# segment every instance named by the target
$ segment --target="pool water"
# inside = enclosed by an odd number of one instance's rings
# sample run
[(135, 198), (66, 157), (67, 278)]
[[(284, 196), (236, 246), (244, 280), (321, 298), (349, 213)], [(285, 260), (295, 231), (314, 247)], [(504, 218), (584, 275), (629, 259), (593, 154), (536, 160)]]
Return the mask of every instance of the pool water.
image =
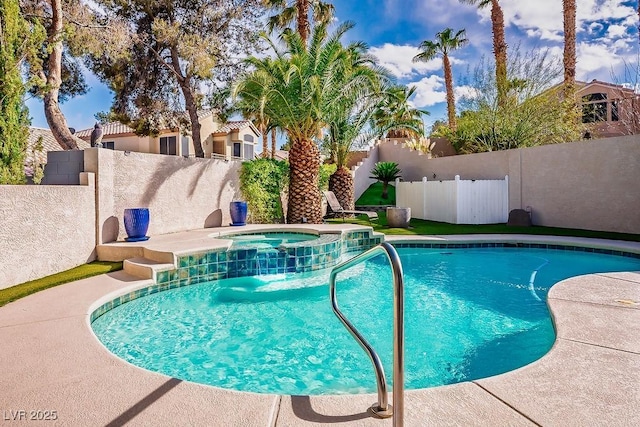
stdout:
[(283, 244), (297, 243), (316, 239), (319, 237), (313, 234), (297, 233), (265, 233), (261, 234), (240, 234), (224, 236), (220, 236), (220, 238), (233, 240), (232, 248), (244, 248), (248, 247), (262, 249), (276, 248)]
[[(323, 272), (238, 278), (204, 283), (149, 295), (119, 306), (96, 319), (92, 325), (96, 334), (109, 350), (133, 364), (177, 378), (237, 390), (298, 395), (362, 393), (375, 391), (375, 379), (370, 361), (332, 312), (329, 300), (328, 271)], [(505, 372), (533, 362), (550, 350), (555, 338), (545, 299), (550, 286), (565, 278), (593, 272), (640, 270), (640, 260), (592, 253), (555, 250), (508, 248), (435, 250), (437, 249), (398, 249), (405, 273), (406, 388), (414, 389), (472, 380)], [(338, 275), (337, 290), (341, 309), (380, 354), (390, 383), (392, 370), (392, 296), (391, 271), (383, 257), (377, 257)]]

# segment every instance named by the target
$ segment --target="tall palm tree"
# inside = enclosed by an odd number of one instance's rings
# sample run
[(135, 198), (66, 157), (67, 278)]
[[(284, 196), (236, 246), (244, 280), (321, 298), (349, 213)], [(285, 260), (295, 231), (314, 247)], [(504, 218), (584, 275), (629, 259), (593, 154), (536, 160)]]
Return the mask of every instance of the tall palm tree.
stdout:
[[(288, 210), (287, 217), (289, 223), (309, 222), (319, 224), (322, 220), (320, 192), (318, 188), (320, 153), (315, 139), (325, 125), (330, 111), (345, 98), (360, 90), (365, 78), (359, 73), (349, 73), (349, 78), (344, 78), (345, 61), (349, 56), (340, 39), (353, 24), (347, 23), (339, 27), (334, 34), (328, 35), (325, 24), (315, 27), (308, 48), (299, 34), (294, 32), (286, 32), (281, 36), (285, 48), (279, 48), (273, 41), (267, 40), (276, 56), (263, 58), (251, 57), (247, 60), (254, 70), (240, 79), (234, 89), (234, 95), (244, 102), (262, 103), (264, 114), (278, 127), (286, 133), (291, 143), (289, 155), (290, 169)], [(263, 85), (262, 91), (251, 90), (253, 85)], [(265, 98), (255, 97), (255, 92), (267, 94)]]
[(564, 35), (564, 82), (565, 98), (569, 99), (573, 99), (575, 88), (576, 49), (576, 0), (563, 0), (563, 13)]
[(493, 39), (493, 49), (495, 58), (496, 68), (497, 102), (499, 106), (505, 105), (509, 85), (507, 77), (507, 45), (505, 40), (504, 15), (498, 0), (458, 0), (462, 3), (477, 5), (478, 8), (484, 8), (491, 4), (491, 15)]
[(442, 55), (446, 90), (448, 121), (449, 128), (455, 132), (456, 126), (455, 101), (453, 87), (453, 82), (449, 52), (460, 48), (468, 43), (468, 39), (464, 38), (466, 34), (464, 29), (457, 31), (453, 36), (453, 29), (448, 28), (436, 34), (436, 41), (424, 40), (418, 48), (422, 51), (412, 59), (415, 63), (416, 61), (425, 62), (430, 61), (438, 55)]
[(342, 73), (342, 78), (348, 81), (353, 73), (358, 73), (363, 77), (359, 92), (352, 93), (350, 97), (345, 97), (342, 102), (335, 104), (334, 108), (328, 112), (327, 126), (328, 132), (324, 142), (329, 149), (330, 158), (336, 163), (336, 170), (329, 178), (329, 189), (334, 192), (341, 206), (347, 210), (354, 210), (354, 185), (352, 173), (346, 166), (352, 148), (374, 137), (373, 129), (367, 129), (379, 103), (384, 99), (384, 87), (388, 86), (391, 78), (387, 72), (377, 64), (375, 58), (365, 53), (367, 48), (363, 43), (355, 43), (349, 46), (345, 67)]
[(378, 104), (371, 120), (373, 129), (375, 129), (378, 137), (386, 136), (390, 138), (407, 138), (414, 137), (418, 138), (424, 136), (424, 124), (422, 118), (422, 114), (429, 115), (429, 111), (417, 109), (411, 106), (410, 99), (414, 94), (416, 90), (415, 86), (408, 88), (405, 86), (391, 86), (386, 90), (382, 99)]
[(311, 25), (309, 17), (311, 11), (314, 24), (329, 24), (334, 15), (335, 10), (334, 6), (330, 3), (317, 0), (295, 0), (291, 1), (285, 0), (263, 0), (263, 4), (270, 9), (277, 11), (277, 13), (269, 19), (268, 24), (269, 31), (271, 32), (276, 28), (284, 29), (289, 27), (295, 22), (296, 26), (296, 30), (300, 35), (305, 45), (306, 45), (310, 33)]

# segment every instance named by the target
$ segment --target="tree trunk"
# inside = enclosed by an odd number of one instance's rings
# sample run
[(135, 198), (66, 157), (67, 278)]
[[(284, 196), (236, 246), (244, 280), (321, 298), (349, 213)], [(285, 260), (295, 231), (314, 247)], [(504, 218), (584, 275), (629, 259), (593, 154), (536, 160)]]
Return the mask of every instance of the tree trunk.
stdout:
[(274, 159), (275, 159), (277, 148), (276, 144), (276, 140), (277, 134), (276, 129), (275, 127), (271, 129), (271, 158)]
[(309, 25), (309, 21), (308, 17), (309, 11), (309, 0), (297, 0), (297, 28), (300, 35), (305, 46), (306, 46), (310, 30)]
[(507, 45), (505, 40), (504, 23), (504, 18), (502, 10), (499, 4), (498, 0), (491, 0), (492, 5), (491, 14), (493, 37), (493, 46), (496, 64), (496, 73), (497, 101), (499, 106), (503, 106), (506, 101), (508, 89), (507, 70)]
[(289, 156), (290, 168), (287, 223), (299, 223), (303, 222), (314, 223), (322, 223), (321, 200), (320, 192), (318, 188), (318, 184), (320, 161), (320, 154), (317, 146), (312, 140), (293, 140)]
[(336, 170), (336, 172), (329, 177), (329, 188), (335, 195), (343, 209), (348, 210), (354, 210), (354, 181), (351, 172), (345, 167), (341, 167)]
[(453, 88), (453, 82), (451, 66), (449, 58), (447, 54), (444, 54), (443, 57), (444, 73), (446, 90), (447, 108), (449, 127), (452, 131), (456, 131), (455, 98)]
[(195, 157), (204, 158), (204, 152), (202, 147), (201, 132), (201, 125), (198, 116), (197, 106), (190, 86), (187, 79), (185, 79), (185, 88), (181, 82), (181, 86), (185, 100), (185, 107), (189, 115), (191, 126), (192, 139), (195, 153)]
[(262, 135), (262, 150), (261, 157), (264, 158), (268, 158), (268, 135), (266, 127), (264, 123), (260, 123), (260, 131)]
[(388, 181), (383, 181), (382, 184), (382, 193), (381, 198), (384, 199), (388, 199)]
[(44, 95), (44, 109), (47, 122), (54, 137), (63, 149), (67, 150), (74, 149), (78, 149), (77, 143), (70, 131), (66, 120), (59, 106), (59, 92), (62, 81), (61, 75), (62, 65), (62, 55), (63, 45), (62, 41), (63, 25), (63, 21), (62, 0), (51, 0), (52, 12), (52, 16), (51, 25), (48, 31), (48, 38), (51, 51), (47, 63), (47, 91)]
[(563, 12), (564, 34), (564, 81), (565, 99), (572, 99), (574, 95), (575, 87), (576, 50), (576, 0), (563, 0)]

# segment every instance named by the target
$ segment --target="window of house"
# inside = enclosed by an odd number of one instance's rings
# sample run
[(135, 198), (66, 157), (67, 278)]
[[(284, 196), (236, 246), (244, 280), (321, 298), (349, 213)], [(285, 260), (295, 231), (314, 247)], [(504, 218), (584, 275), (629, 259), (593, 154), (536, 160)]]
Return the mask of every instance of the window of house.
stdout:
[(618, 105), (618, 101), (612, 101), (611, 104), (611, 121), (619, 121), (619, 114)]
[(241, 152), (241, 148), (242, 144), (238, 142), (234, 142), (233, 145), (233, 157), (241, 157), (242, 153)]
[(185, 136), (183, 136), (182, 139), (182, 155), (187, 157), (190, 155), (189, 150), (190, 141), (189, 137)]
[(246, 142), (252, 142), (250, 143), (254, 142), (254, 137), (251, 135), (244, 135), (243, 140)]
[(115, 150), (115, 143), (114, 141), (110, 141), (104, 142), (103, 140), (102, 144), (103, 148), (114, 150)]
[(160, 154), (176, 155), (177, 151), (176, 136), (172, 136), (168, 137), (160, 137)]
[(592, 93), (594, 94), (589, 94), (582, 97), (582, 123), (593, 123), (607, 120), (607, 93)]
[(244, 159), (247, 160), (252, 160), (254, 157), (254, 148), (252, 144), (245, 144), (244, 149)]

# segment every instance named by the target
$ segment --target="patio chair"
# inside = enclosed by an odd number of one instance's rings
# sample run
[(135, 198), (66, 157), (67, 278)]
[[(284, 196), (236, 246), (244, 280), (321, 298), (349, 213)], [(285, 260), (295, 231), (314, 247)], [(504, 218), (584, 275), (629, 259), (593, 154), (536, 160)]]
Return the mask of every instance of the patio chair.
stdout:
[(341, 216), (344, 223), (345, 215), (366, 215), (370, 223), (373, 220), (377, 220), (378, 216), (376, 212), (365, 211), (355, 210), (345, 210), (343, 209), (334, 193), (331, 191), (323, 191), (324, 196), (332, 212), (328, 212), (325, 217), (334, 217)]

